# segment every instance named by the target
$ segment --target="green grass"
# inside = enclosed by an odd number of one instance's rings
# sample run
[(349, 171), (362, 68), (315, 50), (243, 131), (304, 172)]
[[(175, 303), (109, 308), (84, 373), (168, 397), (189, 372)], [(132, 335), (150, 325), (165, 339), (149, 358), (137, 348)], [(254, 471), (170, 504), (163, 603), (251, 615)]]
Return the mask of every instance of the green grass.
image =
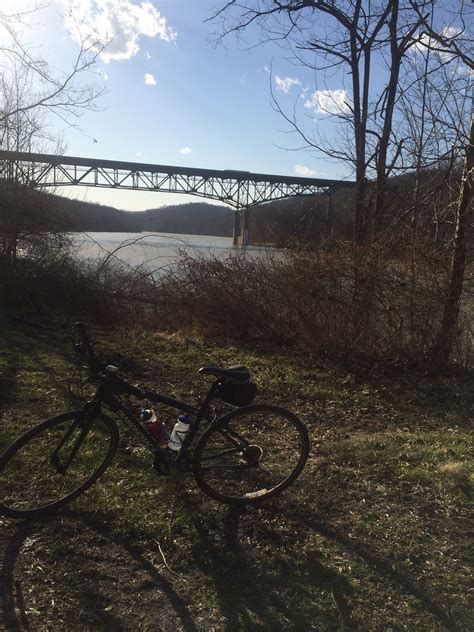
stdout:
[[(474, 445), (472, 441), (472, 434), (465, 432), (444, 432), (394, 433), (385, 433), (359, 436), (328, 447), (328, 458), (333, 462), (360, 472), (367, 478), (384, 479), (388, 482), (398, 482), (413, 485), (422, 484), (426, 486), (433, 485), (438, 490), (447, 483), (458, 484), (460, 489), (465, 488), (467, 492), (471, 485), (470, 475), (474, 472)], [(459, 464), (459, 468), (449, 468), (454, 463)]]
[[(258, 400), (282, 404), (294, 410), (309, 426), (313, 450), (301, 478), (279, 499), (241, 513), (212, 502), (187, 478), (172, 519), (169, 511), (175, 490), (171, 480), (156, 476), (147, 453), (127, 431), (122, 431), (121, 446), (113, 465), (89, 492), (48, 522), (25, 524), (0, 518), (0, 550), (3, 557), (3, 621), (6, 629), (27, 625), (34, 630), (188, 629), (207, 630), (468, 630), (474, 627), (470, 578), (471, 544), (468, 531), (472, 514), (474, 450), (471, 426), (472, 394), (468, 376), (431, 376), (367, 374), (283, 350), (253, 349), (225, 343), (213, 345), (198, 339), (153, 332), (94, 330), (97, 347), (118, 363), (129, 379), (192, 402), (204, 394), (208, 380), (196, 373), (200, 365), (248, 364), (259, 387)], [(44, 416), (71, 408), (67, 389), (72, 357), (64, 327), (41, 327), (4, 321), (0, 336), (0, 448)], [(159, 409), (159, 414), (171, 425), (176, 414)]]

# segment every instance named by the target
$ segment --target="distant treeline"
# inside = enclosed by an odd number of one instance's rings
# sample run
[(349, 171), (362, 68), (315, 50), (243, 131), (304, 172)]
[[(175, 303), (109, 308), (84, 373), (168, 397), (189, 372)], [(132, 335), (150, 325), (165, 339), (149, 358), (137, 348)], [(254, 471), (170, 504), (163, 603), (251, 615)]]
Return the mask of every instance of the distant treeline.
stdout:
[[(352, 240), (354, 228), (354, 189), (345, 188), (335, 191), (330, 195), (323, 193), (312, 196), (290, 198), (260, 205), (251, 210), (250, 221), (250, 235), (253, 243), (264, 243), (279, 246), (310, 246), (318, 244), (322, 239)], [(459, 164), (450, 170), (445, 165), (441, 164), (418, 175), (411, 172), (390, 178), (387, 183), (387, 200), (382, 217), (381, 226), (386, 229), (387, 234), (399, 234), (406, 226), (416, 224), (423, 233), (438, 242), (452, 235), (454, 225), (452, 211), (459, 190), (460, 174)], [(372, 205), (376, 192), (374, 182), (367, 182), (367, 204)]]
[[(234, 222), (234, 210), (226, 206), (199, 202), (167, 206), (141, 211), (124, 211), (108, 206), (69, 199), (54, 195), (50, 201), (56, 210), (61, 210), (67, 216), (71, 231), (98, 232), (163, 232), (232, 237)], [(299, 198), (292, 198), (263, 204), (251, 209), (250, 220), (251, 242), (281, 245), (313, 239), (319, 239), (329, 228), (337, 225), (339, 231), (352, 222), (349, 215), (345, 218), (344, 210), (347, 200), (347, 193), (333, 195), (329, 207), (328, 196), (324, 194)]]

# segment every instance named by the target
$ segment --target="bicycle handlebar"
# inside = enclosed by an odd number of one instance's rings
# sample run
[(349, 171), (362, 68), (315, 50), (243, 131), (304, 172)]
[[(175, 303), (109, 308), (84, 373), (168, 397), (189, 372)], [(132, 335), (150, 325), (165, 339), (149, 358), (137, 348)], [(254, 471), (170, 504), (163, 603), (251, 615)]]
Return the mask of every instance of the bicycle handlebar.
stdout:
[[(172, 406), (187, 413), (196, 414), (197, 410), (195, 407), (158, 393), (151, 390), (130, 384), (121, 378), (116, 373), (116, 367), (108, 365), (95, 351), (92, 342), (89, 337), (85, 323), (77, 322), (74, 326), (77, 332), (80, 342), (74, 344), (76, 351), (86, 353), (88, 357), (91, 372), (94, 374), (104, 372), (107, 376), (113, 386), (115, 392), (123, 393), (131, 395), (141, 400), (148, 399), (153, 402)], [(115, 369), (113, 372), (108, 369)]]
[(94, 350), (93, 345), (88, 335), (86, 325), (81, 322), (77, 322), (74, 326), (78, 334), (80, 342), (75, 344), (75, 349), (80, 352), (85, 352), (87, 355), (91, 371), (96, 372), (102, 370), (105, 366), (103, 366)]

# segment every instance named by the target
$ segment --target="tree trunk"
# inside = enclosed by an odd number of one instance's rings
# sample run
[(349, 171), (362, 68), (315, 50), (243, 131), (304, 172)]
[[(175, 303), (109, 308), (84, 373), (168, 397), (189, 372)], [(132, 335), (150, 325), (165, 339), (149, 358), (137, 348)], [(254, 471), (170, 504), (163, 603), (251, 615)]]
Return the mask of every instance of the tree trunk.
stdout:
[(386, 186), (388, 177), (387, 162), (388, 151), (393, 124), (393, 117), (397, 93), (402, 55), (397, 38), (398, 20), (398, 12), (399, 4), (398, 0), (393, 0), (391, 8), (391, 14), (389, 23), (391, 55), (390, 56), (390, 76), (387, 88), (384, 122), (379, 144), (376, 165), (376, 197), (374, 213), (373, 232), (375, 235), (382, 228), (383, 222), (383, 214), (386, 196)]
[(438, 367), (442, 368), (448, 364), (451, 355), (455, 338), (463, 287), (468, 237), (472, 219), (472, 207), (474, 155), (474, 100), (473, 102), (469, 143), (466, 153), (459, 197), (456, 214), (456, 222), (452, 257), (450, 271), (441, 327), (433, 351), (433, 359)]

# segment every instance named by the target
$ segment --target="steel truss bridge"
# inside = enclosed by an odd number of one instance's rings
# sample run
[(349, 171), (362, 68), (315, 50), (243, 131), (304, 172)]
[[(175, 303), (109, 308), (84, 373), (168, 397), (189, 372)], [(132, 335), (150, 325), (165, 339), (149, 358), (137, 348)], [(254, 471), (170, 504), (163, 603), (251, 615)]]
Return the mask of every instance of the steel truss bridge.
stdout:
[(353, 186), (352, 182), (327, 179), (271, 175), (232, 170), (215, 170), (143, 163), (127, 162), (33, 153), (5, 151), (0, 150), (0, 179), (12, 180), (31, 187), (64, 186), (81, 186), (187, 194), (217, 200), (234, 207), (234, 243), (246, 245), (249, 241), (249, 209), (256, 205), (278, 199), (322, 193), (330, 194), (338, 188)]

